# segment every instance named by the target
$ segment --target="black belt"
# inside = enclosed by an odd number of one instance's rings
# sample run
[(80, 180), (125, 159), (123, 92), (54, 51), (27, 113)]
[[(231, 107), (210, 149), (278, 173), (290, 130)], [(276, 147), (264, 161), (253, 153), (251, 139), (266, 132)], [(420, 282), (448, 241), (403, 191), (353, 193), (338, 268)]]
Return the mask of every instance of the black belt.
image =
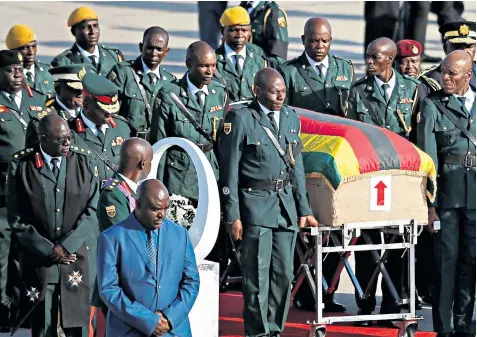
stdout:
[(149, 132), (150, 134), (149, 130), (145, 131), (137, 131), (136, 133), (136, 137), (141, 138), (147, 140), (149, 139)]
[(196, 144), (203, 153), (206, 153), (212, 150), (214, 146), (213, 143), (209, 142), (204, 144), (196, 143)]
[(474, 155), (445, 155), (440, 158), (440, 162), (444, 164), (458, 165), (463, 166), (467, 168), (474, 167), (476, 167), (476, 156)]
[(284, 189), (284, 187), (289, 186), (290, 184), (290, 180), (288, 179), (282, 179), (284, 180), (262, 181), (246, 181), (242, 183), (240, 187), (243, 188), (256, 190), (275, 191), (280, 191)]

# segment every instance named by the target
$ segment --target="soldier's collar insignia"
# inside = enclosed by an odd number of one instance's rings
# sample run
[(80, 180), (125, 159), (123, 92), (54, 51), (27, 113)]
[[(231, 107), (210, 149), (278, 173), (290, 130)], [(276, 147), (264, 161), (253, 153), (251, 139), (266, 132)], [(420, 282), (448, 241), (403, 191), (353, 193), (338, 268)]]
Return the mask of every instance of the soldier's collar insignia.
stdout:
[(109, 120), (109, 124), (110, 124), (112, 128), (116, 128), (117, 126), (117, 124), (113, 118), (114, 117), (110, 117)]
[(0, 107), (0, 113), (6, 113), (8, 110), (6, 106), (2, 105)]
[(44, 71), (43, 67), (39, 67), (39, 69), (40, 71)]
[(39, 153), (41, 152), (36, 152), (34, 156), (35, 163), (35, 167), (38, 169), (42, 168), (44, 164), (44, 162), (41, 154)]
[(40, 293), (39, 292), (35, 287), (31, 287), (29, 291), (27, 288), (27, 293), (26, 295), (29, 299), (29, 301), (34, 302), (38, 301)]
[(82, 133), (86, 132), (84, 123), (81, 118), (77, 117), (75, 122), (76, 130), (77, 132)]
[(186, 97), (187, 97), (187, 95), (185, 91), (185, 90), (182, 89), (181, 92), (181, 96)]
[(459, 30), (459, 34), (465, 36), (467, 36), (469, 33), (469, 27), (466, 25), (464, 24), (460, 26)]
[(232, 123), (224, 123), (224, 132), (226, 135), (230, 134), (232, 126)]
[(416, 55), (420, 52), (419, 51), (416, 45), (412, 45), (412, 52), (415, 56)]
[(446, 102), (450, 101), (449, 100), (449, 98), (447, 95), (445, 98), (444, 96), (441, 100), (441, 101)]
[(215, 89), (212, 89), (211, 92), (213, 94), (217, 93), (216, 92)]
[(111, 206), (106, 206), (105, 211), (106, 209), (106, 215), (107, 213), (108, 217), (113, 218), (116, 214), (116, 209), (115, 205), (109, 205)]
[(73, 271), (72, 273), (68, 275), (68, 283), (69, 283), (71, 287), (76, 287), (83, 282), (82, 276), (79, 271)]
[(366, 90), (371, 91), (373, 90), (373, 87), (369, 85), (369, 86), (366, 87)]

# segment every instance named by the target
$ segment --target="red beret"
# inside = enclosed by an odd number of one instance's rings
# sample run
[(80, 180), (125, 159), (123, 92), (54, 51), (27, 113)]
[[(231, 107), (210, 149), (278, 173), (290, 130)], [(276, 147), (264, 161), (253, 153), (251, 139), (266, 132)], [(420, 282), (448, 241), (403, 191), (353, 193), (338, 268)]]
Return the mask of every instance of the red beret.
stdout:
[(410, 57), (420, 55), (422, 51), (422, 46), (418, 41), (412, 40), (402, 40), (396, 43), (397, 49), (397, 57)]

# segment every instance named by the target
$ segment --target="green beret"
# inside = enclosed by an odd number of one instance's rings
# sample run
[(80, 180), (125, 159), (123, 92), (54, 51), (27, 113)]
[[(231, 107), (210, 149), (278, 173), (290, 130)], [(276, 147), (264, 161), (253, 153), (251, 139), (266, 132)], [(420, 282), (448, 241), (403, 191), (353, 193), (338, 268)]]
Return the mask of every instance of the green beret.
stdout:
[(110, 113), (116, 113), (119, 109), (119, 104), (118, 97), (119, 87), (104, 77), (100, 75), (95, 73), (88, 72), (82, 77), (83, 91), (85, 96), (89, 96), (94, 98), (102, 109)]
[(11, 65), (23, 65), (23, 58), (20, 52), (19, 52), (15, 50), (1, 50), (0, 53), (0, 67), (3, 67)]

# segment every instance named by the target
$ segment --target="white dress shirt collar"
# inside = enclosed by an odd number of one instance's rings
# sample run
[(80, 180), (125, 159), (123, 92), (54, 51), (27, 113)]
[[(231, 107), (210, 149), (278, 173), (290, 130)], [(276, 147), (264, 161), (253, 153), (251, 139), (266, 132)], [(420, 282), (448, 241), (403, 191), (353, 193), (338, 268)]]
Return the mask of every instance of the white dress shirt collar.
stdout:
[(244, 61), (246, 57), (246, 44), (240, 52), (236, 52), (226, 43), (224, 43), (224, 47), (226, 55), (226, 58), (230, 60), (233, 63), (231, 64), (235, 64), (235, 59), (234, 55), (238, 55), (242, 56), (242, 61)]
[(85, 50), (77, 44), (76, 45), (82, 55), (90, 62), (91, 62), (90, 58), (88, 57), (93, 56), (94, 56), (96, 60), (97, 63), (99, 63), (99, 59), (100, 57), (99, 53), (99, 49), (97, 45), (96, 45), (94, 50), (93, 53), (89, 53), (89, 52)]
[(23, 71), (23, 72), (25, 76), (26, 79), (26, 75), (29, 71), (31, 73), (33, 81), (35, 80), (35, 63), (33, 63), (30, 67), (29, 69), (24, 68)]
[[(382, 85), (386, 83), (390, 86), (389, 87), (387, 90), (388, 94), (393, 91), (396, 83), (396, 78), (394, 70), (393, 71), (392, 69), (393, 73), (389, 81), (388, 82), (384, 82), (375, 76), (374, 75), (376, 85), (377, 85), (380, 91), (381, 93), (382, 91)], [(391, 95), (388, 96), (391, 97)]]
[[(14, 94), (15, 96), (15, 102), (18, 108), (20, 108), (22, 99), (22, 90), (19, 90), (18, 92)], [(5, 91), (2, 91), (2, 93), (6, 96), (9, 101), (11, 100), (10, 95), (12, 95)]]
[(119, 173), (118, 173), (121, 178), (125, 181), (134, 193), (137, 193), (138, 184), (133, 181), (130, 179)]
[(247, 10), (249, 14), (262, 2), (268, 2), (270, 1), (266, 1), (254, 0), (256, 1), (251, 1), (247, 2), (252, 6), (247, 9)]
[(268, 118), (268, 114), (271, 112), (273, 112), (273, 116), (276, 124), (279, 129), (280, 113), (280, 111), (271, 111), (260, 103), (260, 102), (257, 101), (261, 109), (265, 114)]
[(143, 68), (143, 72), (144, 76), (151, 72), (155, 74), (157, 77), (157, 79), (156, 80), (160, 78), (160, 66), (158, 65), (155, 70), (151, 70), (144, 62), (141, 56), (141, 60)]
[(195, 86), (190, 80), (189, 78), (189, 74), (187, 74), (187, 78), (188, 89), (191, 94), (195, 97), (195, 94), (199, 91), (203, 91), (207, 96), (209, 93), (207, 85), (205, 85), (201, 88), (200, 89)]
[(63, 157), (62, 156), (58, 157), (53, 157), (44, 152), (40, 144), (40, 150), (44, 159), (45, 159), (45, 161), (49, 166), (51, 170), (53, 167), (53, 163), (50, 161), (54, 158), (58, 159), (57, 166), (58, 169), (60, 169), (61, 163)]
[(56, 97), (56, 101), (60, 107), (68, 113), (70, 117), (76, 117), (78, 111), (76, 110), (70, 109), (65, 106), (58, 98), (59, 97)]
[(317, 62), (310, 58), (306, 52), (305, 53), (306, 57), (310, 65), (314, 70), (316, 72), (319, 74), (319, 70), (318, 70), (317, 66), (321, 64), (325, 67), (322, 68), (323, 73), (323, 77), (325, 77), (326, 79), (327, 70), (329, 67), (329, 57), (330, 56), (326, 55), (322, 62)]
[[(84, 123), (93, 133), (93, 134), (97, 136), (99, 130), (97, 129), (95, 124), (84, 115), (83, 110), (80, 114), (82, 119), (83, 119)], [(108, 130), (109, 126), (108, 124), (104, 124), (101, 127), (101, 131), (105, 134), (107, 128)]]
[(470, 86), (469, 87), (467, 91), (463, 96), (459, 96), (455, 94), (452, 95), (458, 99), (460, 97), (465, 97), (465, 107), (469, 113), (470, 113), (476, 97), (476, 93), (472, 90)]

